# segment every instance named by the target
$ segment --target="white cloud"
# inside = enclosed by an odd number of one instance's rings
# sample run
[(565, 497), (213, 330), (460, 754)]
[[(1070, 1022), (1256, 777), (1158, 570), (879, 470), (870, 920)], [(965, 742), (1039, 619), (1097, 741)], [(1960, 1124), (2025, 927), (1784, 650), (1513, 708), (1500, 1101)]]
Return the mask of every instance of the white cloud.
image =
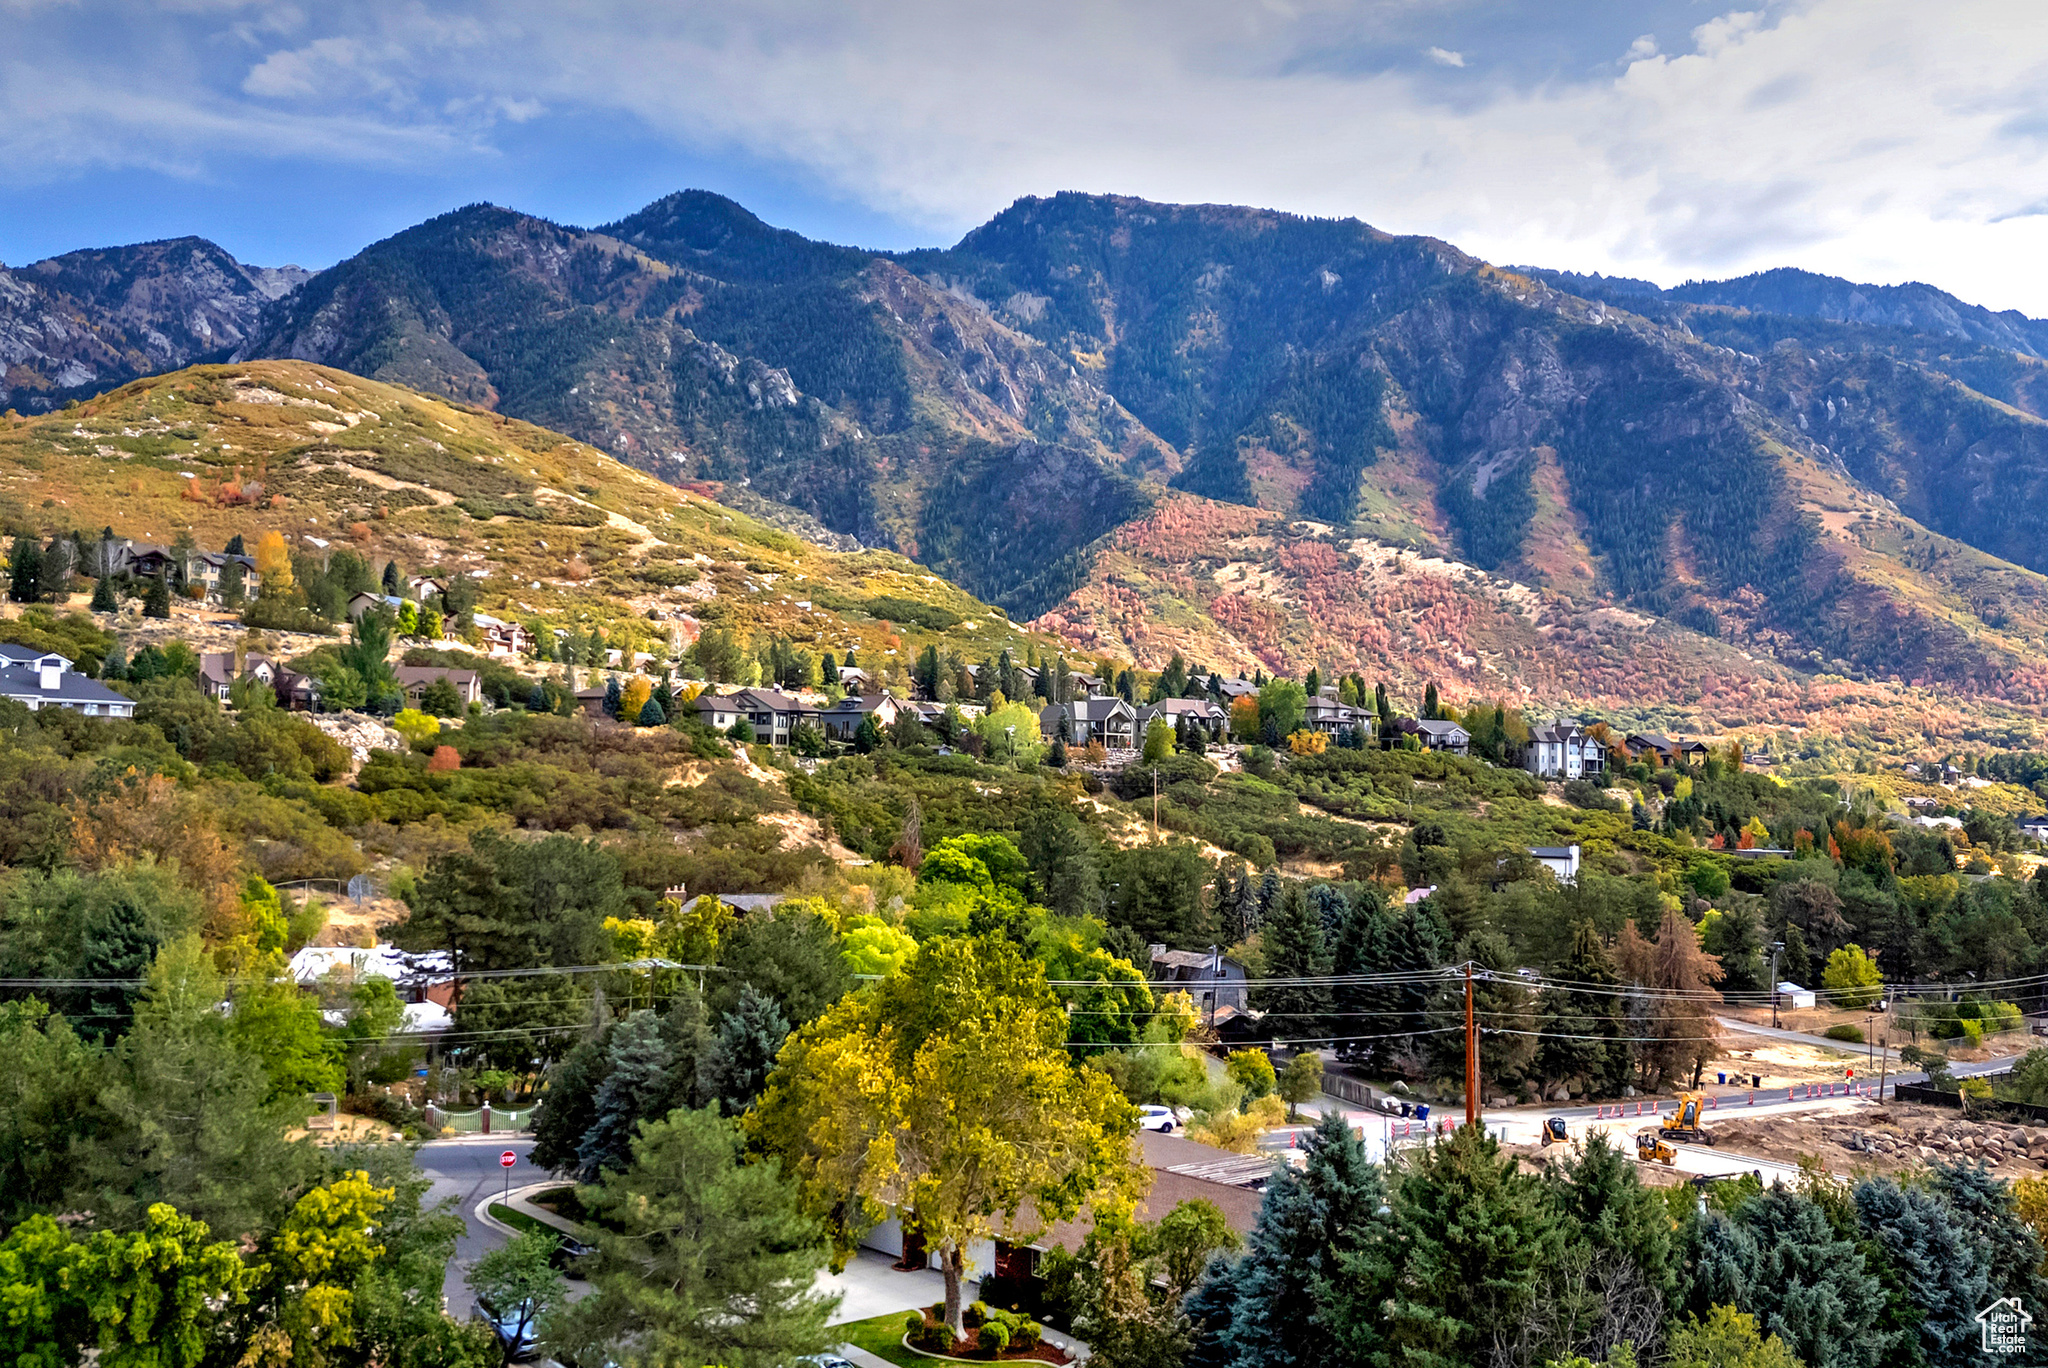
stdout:
[[(1675, 47), (1560, 17), (1558, 40), (1584, 60), (1532, 81), (1506, 68), (1483, 9), (1400, 0), (1302, 0), (1248, 7), (1235, 0), (1047, 0), (730, 0), (716, 7), (641, 0), (501, 0), (490, 9), (338, 0), (304, 14), (287, 42), (158, 29), (87, 68), (48, 46), (0, 75), (0, 157), (17, 177), (106, 157), (194, 166), (274, 137), (306, 157), (411, 158), (417, 167), (456, 166), (498, 127), (523, 120), (528, 141), (556, 115), (595, 114), (691, 153), (739, 154), (775, 165), (821, 192), (949, 238), (1020, 195), (1077, 188), (1358, 216), (1390, 231), (1432, 233), (1491, 259), (1677, 279), (1794, 264), (1880, 282), (1919, 277), (1989, 305), (2048, 315), (2048, 274), (2037, 269), (2040, 191), (2048, 164), (2048, 31), (2016, 0), (1781, 0), (1709, 17)], [(33, 90), (60, 79), (117, 93), (98, 110), (38, 104)], [(1442, 46), (1417, 63), (1416, 23), (1439, 23)], [(226, 52), (248, 53), (225, 82), (215, 74)], [(1366, 55), (1334, 71), (1341, 38)]]
[(1437, 64), (1445, 67), (1462, 68), (1467, 64), (1462, 53), (1435, 46), (1424, 49), (1424, 55)]

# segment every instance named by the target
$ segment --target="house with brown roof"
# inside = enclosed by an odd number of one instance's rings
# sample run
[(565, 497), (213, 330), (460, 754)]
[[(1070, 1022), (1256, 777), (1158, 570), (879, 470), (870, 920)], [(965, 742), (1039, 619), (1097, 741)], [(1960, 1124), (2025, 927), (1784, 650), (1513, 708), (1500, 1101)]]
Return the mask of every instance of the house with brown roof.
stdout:
[(777, 746), (787, 746), (792, 729), (800, 722), (820, 720), (819, 710), (776, 690), (749, 687), (724, 696), (708, 689), (690, 704), (705, 724), (716, 730), (725, 730), (745, 719), (752, 728), (756, 739)]
[(867, 694), (849, 694), (837, 703), (816, 714), (816, 721), (827, 738), (851, 743), (866, 717), (873, 716), (878, 727), (886, 732), (908, 708), (889, 694), (871, 693)]
[(393, 668), (393, 673), (410, 706), (418, 707), (427, 688), (438, 680), (445, 680), (454, 687), (458, 698), (464, 707), (482, 700), (479, 671), (451, 667), (399, 665)]
[(1221, 705), (1205, 696), (1192, 698), (1168, 698), (1136, 709), (1135, 734), (1141, 739), (1154, 717), (1162, 717), (1179, 732), (1185, 726), (1200, 727), (1210, 742), (1221, 742), (1227, 734), (1229, 722), (1228, 714)]

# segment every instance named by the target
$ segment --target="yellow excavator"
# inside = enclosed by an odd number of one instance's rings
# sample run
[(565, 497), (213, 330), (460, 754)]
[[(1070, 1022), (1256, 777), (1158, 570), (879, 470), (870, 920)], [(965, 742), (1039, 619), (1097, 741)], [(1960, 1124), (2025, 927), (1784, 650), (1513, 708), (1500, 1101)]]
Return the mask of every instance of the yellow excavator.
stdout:
[(1644, 1162), (1661, 1162), (1667, 1165), (1675, 1164), (1674, 1143), (1699, 1143), (1711, 1146), (1715, 1143), (1713, 1137), (1703, 1126), (1700, 1115), (1705, 1101), (1699, 1092), (1683, 1092), (1678, 1095), (1677, 1106), (1671, 1115), (1663, 1117), (1658, 1128), (1646, 1128), (1636, 1134), (1638, 1158)]
[(1682, 1092), (1677, 1095), (1677, 1106), (1672, 1114), (1663, 1118), (1660, 1127), (1661, 1138), (1672, 1142), (1699, 1143), (1712, 1146), (1715, 1142), (1702, 1123), (1703, 1095), (1698, 1092)]

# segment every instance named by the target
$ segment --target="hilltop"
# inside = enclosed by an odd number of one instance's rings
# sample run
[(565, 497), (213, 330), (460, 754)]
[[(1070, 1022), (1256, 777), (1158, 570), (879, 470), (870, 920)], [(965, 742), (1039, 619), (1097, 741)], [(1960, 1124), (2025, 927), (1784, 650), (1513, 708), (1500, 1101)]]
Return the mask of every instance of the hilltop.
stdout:
[[(483, 610), (508, 619), (604, 625), (609, 639), (676, 644), (708, 625), (845, 652), (851, 646), (880, 663), (936, 643), (972, 658), (1052, 644), (1012, 627), (1003, 614), (892, 552), (825, 550), (687, 490), (634, 471), (588, 445), (515, 419), (305, 362), (262, 361), (197, 367), (137, 381), (56, 414), (0, 422), (0, 517), (14, 533), (100, 532), (165, 543), (187, 528), (202, 547), (275, 529), (306, 549), (350, 545), (376, 565), (395, 558), (408, 572), (469, 576)], [(220, 486), (264, 487), (255, 506), (223, 497)]]

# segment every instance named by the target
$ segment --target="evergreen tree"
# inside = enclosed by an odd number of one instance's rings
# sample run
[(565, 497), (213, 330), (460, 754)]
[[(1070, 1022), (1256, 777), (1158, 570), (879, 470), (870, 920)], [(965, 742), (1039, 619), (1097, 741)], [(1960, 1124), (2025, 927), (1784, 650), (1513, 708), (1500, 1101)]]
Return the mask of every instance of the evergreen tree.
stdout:
[(639, 726), (650, 727), (667, 725), (668, 717), (658, 698), (650, 697), (642, 707), (636, 720)]
[[(1262, 934), (1267, 978), (1321, 977), (1330, 974), (1330, 957), (1319, 916), (1311, 908), (1299, 884), (1291, 884), (1280, 899), (1277, 911), (1266, 919)], [(1291, 1040), (1312, 1039), (1324, 1035), (1331, 1004), (1328, 986), (1252, 987), (1251, 1007), (1267, 1014), (1267, 1026), (1277, 1037)]]
[(1326, 945), (1334, 945), (1348, 919), (1350, 908), (1349, 901), (1339, 889), (1329, 884), (1318, 884), (1309, 890), (1309, 903), (1320, 925)]
[(129, 672), (125, 654), (117, 642), (112, 648), (102, 667), (101, 679), (109, 680), (123, 680), (128, 678)]
[[(1367, 884), (1351, 901), (1333, 944), (1333, 973), (1339, 976), (1364, 976), (1390, 973), (1396, 969), (1395, 928), (1379, 890)], [(1399, 1030), (1402, 990), (1396, 985), (1371, 983), (1337, 985), (1333, 992), (1335, 1036), (1389, 1037)], [(1383, 1068), (1396, 1043), (1389, 1039), (1370, 1039), (1340, 1044), (1340, 1053)]]
[(60, 601), (69, 593), (73, 567), (72, 544), (68, 537), (53, 537), (42, 552), (37, 571), (37, 583), (38, 597), (48, 601)]
[(705, 1097), (733, 1115), (744, 1111), (760, 1094), (791, 1028), (774, 1001), (750, 984), (745, 984), (734, 1007), (724, 1015), (700, 1065), (700, 1086)]
[(1994, 1298), (1985, 1257), (1944, 1200), (1917, 1188), (1904, 1188), (1890, 1178), (1867, 1178), (1854, 1188), (1854, 1207), (1866, 1238), (1883, 1254), (1891, 1300), (1897, 1308), (1894, 1321), (1912, 1326), (1924, 1362), (1934, 1366), (1975, 1362), (1981, 1336), (1975, 1315)]
[(1430, 681), (1426, 687), (1422, 713), (1424, 720), (1438, 720), (1441, 716), (1441, 707), (1438, 687), (1434, 681)]
[[(398, 596), (403, 593), (404, 583), (402, 573), (394, 560), (387, 560), (387, 564), (383, 569), (381, 579), (381, 588), (383, 595)], [(235, 540), (239, 543), (239, 535)]]
[(1668, 1205), (1639, 1179), (1635, 1159), (1597, 1131), (1589, 1136), (1582, 1151), (1550, 1170), (1547, 1176), (1555, 1204), (1566, 1225), (1565, 1252), (1550, 1290), (1538, 1299), (1539, 1341), (1547, 1339), (1550, 1353), (1574, 1352), (1599, 1359), (1626, 1342), (1647, 1353), (1668, 1314), (1668, 1299), (1675, 1293), (1678, 1273)]
[(596, 1098), (610, 1070), (610, 1042), (615, 1028), (608, 1026), (592, 1039), (581, 1042), (547, 1072), (546, 1104), (541, 1107), (534, 1125), (533, 1163), (555, 1173), (568, 1173), (580, 1168), (579, 1146), (597, 1119)]
[[(1493, 1361), (1524, 1362), (1530, 1357), (1513, 1346), (1532, 1335), (1531, 1311), (1562, 1250), (1565, 1231), (1541, 1179), (1522, 1173), (1517, 1157), (1502, 1154), (1496, 1141), (1480, 1127), (1462, 1126), (1447, 1139), (1427, 1147), (1396, 1181), (1392, 1238), (1405, 1256), (1384, 1304), (1385, 1330), (1399, 1363), (1436, 1368)], [(1354, 1323), (1354, 1335), (1367, 1336), (1373, 1327)]]
[(218, 592), (224, 607), (239, 608), (246, 602), (246, 571), (240, 561), (231, 558), (224, 561), (218, 583)]
[(1379, 1169), (1366, 1161), (1362, 1147), (1341, 1113), (1328, 1113), (1304, 1141), (1308, 1156), (1302, 1169), (1276, 1168), (1243, 1257), (1234, 1265), (1213, 1262), (1209, 1277), (1190, 1299), (1188, 1309), (1202, 1337), (1190, 1363), (1210, 1363), (1238, 1368), (1318, 1368), (1346, 1362), (1365, 1362), (1378, 1339), (1367, 1307), (1383, 1289), (1386, 1187)]
[(814, 1291), (828, 1258), (820, 1228), (799, 1210), (797, 1188), (771, 1163), (745, 1163), (740, 1128), (709, 1111), (678, 1110), (648, 1127), (632, 1149), (631, 1162), (605, 1174), (600, 1187), (585, 1197), (597, 1216), (597, 1253), (586, 1268), (592, 1294), (566, 1310), (550, 1334), (568, 1361), (591, 1364), (615, 1361), (675, 1365), (721, 1364), (728, 1368), (777, 1368), (821, 1356), (838, 1340), (825, 1326), (839, 1299)]
[(33, 536), (18, 534), (14, 540), (9, 563), (10, 585), (10, 598), (17, 603), (32, 603), (37, 599), (41, 557), (40, 548)]
[(1376, 682), (1374, 686), (1374, 709), (1379, 717), (1382, 731), (1390, 724), (1393, 718), (1393, 712), (1388, 693), (1384, 682)]
[(576, 1147), (579, 1181), (594, 1182), (606, 1169), (622, 1169), (630, 1160), (631, 1143), (641, 1122), (653, 1116), (652, 1106), (668, 1092), (672, 1055), (655, 1013), (643, 1009), (627, 1017), (613, 1032), (607, 1048), (605, 1077), (592, 1102), (593, 1121)]
[(1283, 894), (1283, 883), (1276, 868), (1268, 868), (1262, 873), (1256, 889), (1257, 912), (1255, 925), (1261, 925), (1274, 914), (1278, 907)]
[(1312, 666), (1306, 674), (1304, 682), (1304, 689), (1308, 699), (1313, 700), (1320, 695), (1322, 684), (1322, 679), (1319, 668)]
[(2044, 1277), (2043, 1241), (2034, 1227), (2019, 1215), (2012, 1183), (1996, 1178), (1976, 1163), (1960, 1160), (1933, 1163), (1928, 1170), (1934, 1187), (1982, 1254), (1991, 1275), (1994, 1296), (2019, 1296), (2029, 1305), (2048, 1305), (2048, 1277)]
[(1595, 1097), (1616, 1095), (1632, 1070), (1628, 1047), (1619, 1039), (1627, 1034), (1622, 999), (1612, 991), (1619, 983), (1618, 972), (1591, 922), (1582, 922), (1575, 928), (1572, 946), (1556, 977), (1561, 981), (1583, 988), (1546, 988), (1539, 1003), (1543, 1033), (1536, 1061), (1537, 1074), (1549, 1084), (1581, 1078)]
[(620, 715), (623, 693), (619, 678), (614, 674), (608, 678), (602, 708), (605, 715), (616, 719)]
[(118, 611), (118, 602), (115, 595), (111, 576), (103, 575), (96, 581), (89, 609), (95, 613), (109, 613)]
[[(1729, 1266), (1741, 1251), (1738, 1244), (1716, 1251), (1711, 1269), (1697, 1260), (1688, 1307), (1703, 1315), (1715, 1300), (1738, 1305), (1756, 1315), (1762, 1331), (1779, 1337), (1813, 1368), (1874, 1368), (1885, 1361), (1890, 1339), (1876, 1323), (1884, 1302), (1882, 1285), (1854, 1241), (1835, 1232), (1819, 1204), (1803, 1194), (1776, 1185), (1745, 1203), (1736, 1214), (1754, 1251), (1751, 1263), (1738, 1271)], [(1739, 1298), (1724, 1297), (1714, 1281), (1732, 1283), (1747, 1294)]]
[(853, 742), (856, 752), (863, 755), (872, 754), (884, 745), (884, 736), (873, 712), (868, 712), (864, 716), (854, 735)]
[(158, 575), (150, 579), (144, 597), (143, 616), (158, 619), (167, 619), (171, 616), (168, 575)]

